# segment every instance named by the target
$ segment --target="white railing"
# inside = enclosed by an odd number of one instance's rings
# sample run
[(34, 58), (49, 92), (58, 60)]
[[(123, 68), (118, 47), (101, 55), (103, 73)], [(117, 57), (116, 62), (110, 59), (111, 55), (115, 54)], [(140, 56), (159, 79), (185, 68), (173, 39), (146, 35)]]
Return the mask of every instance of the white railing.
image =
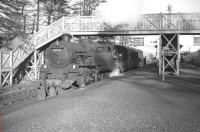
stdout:
[[(109, 22), (104, 20), (100, 17), (94, 16), (79, 16), (77, 17), (62, 17), (62, 18), (43, 28), (27, 39), (23, 47), (24, 48), (19, 48), (14, 50), (13, 53), (13, 68), (14, 68), (19, 65), (19, 63), (25, 59), (37, 46), (44, 45), (53, 39), (54, 39), (64, 33), (79, 32), (80, 32), (80, 36), (82, 32), (94, 32), (113, 31), (120, 32), (120, 30), (112, 26)], [(200, 30), (200, 13), (174, 13), (170, 14), (166, 13), (161, 13), (159, 14), (146, 14), (141, 17), (141, 19), (136, 26), (137, 27), (132, 28), (132, 29), (126, 26), (127, 27), (121, 27), (121, 30), (144, 31), (149, 31), (149, 32), (157, 30), (158, 31), (163, 31), (168, 30), (172, 31), (179, 30), (187, 30), (185, 31), (192, 30)]]

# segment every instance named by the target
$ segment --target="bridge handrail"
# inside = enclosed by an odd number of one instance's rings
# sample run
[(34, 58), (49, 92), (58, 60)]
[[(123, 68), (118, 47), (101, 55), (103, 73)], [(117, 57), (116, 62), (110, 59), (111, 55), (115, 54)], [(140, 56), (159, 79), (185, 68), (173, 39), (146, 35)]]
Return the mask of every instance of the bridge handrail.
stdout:
[(35, 44), (36, 46), (46, 41), (50, 38), (58, 34), (58, 33), (73, 32), (86, 32), (90, 31), (90, 32), (94, 31), (98, 32), (99, 31), (129, 31), (131, 30), (136, 31), (154, 31), (158, 30), (162, 31), (171, 30), (171, 31), (178, 30), (200, 30), (200, 13), (194, 12), (196, 13), (170, 13), (172, 14), (167, 13), (147, 14), (143, 14), (140, 21), (138, 21), (137, 25), (133, 28), (120, 27), (122, 29), (118, 29), (111, 25), (109, 22), (102, 18), (98, 16), (86, 16), (66, 17), (62, 17), (62, 18), (43, 28), (38, 32), (35, 33), (35, 37), (36, 39)]

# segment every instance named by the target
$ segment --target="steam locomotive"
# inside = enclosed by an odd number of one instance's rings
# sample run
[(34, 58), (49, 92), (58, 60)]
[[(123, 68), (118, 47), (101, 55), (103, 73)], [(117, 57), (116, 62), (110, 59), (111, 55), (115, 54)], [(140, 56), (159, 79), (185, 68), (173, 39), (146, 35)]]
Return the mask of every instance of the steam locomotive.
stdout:
[(122, 72), (136, 68), (142, 66), (143, 55), (142, 51), (135, 49), (117, 45), (111, 43), (101, 42), (96, 43), (92, 42), (88, 39), (81, 39), (78, 43), (70, 42), (70, 36), (67, 34), (58, 39), (53, 42), (46, 48), (45, 53), (45, 63), (41, 66), (40, 73), (40, 79), (42, 80), (39, 87), (39, 98), (44, 100), (47, 96), (52, 97), (63, 92), (64, 89), (68, 89), (74, 85), (78, 87), (82, 87), (90, 83), (95, 82), (101, 79), (104, 74), (112, 71), (117, 68)]

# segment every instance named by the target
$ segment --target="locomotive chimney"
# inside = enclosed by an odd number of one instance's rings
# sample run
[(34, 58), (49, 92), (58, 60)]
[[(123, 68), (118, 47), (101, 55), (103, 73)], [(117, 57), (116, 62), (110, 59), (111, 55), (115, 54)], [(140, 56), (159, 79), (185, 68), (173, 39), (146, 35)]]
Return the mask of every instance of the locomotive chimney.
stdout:
[(70, 42), (70, 40), (72, 37), (70, 34), (66, 33), (67, 34), (63, 34), (62, 37), (63, 41)]

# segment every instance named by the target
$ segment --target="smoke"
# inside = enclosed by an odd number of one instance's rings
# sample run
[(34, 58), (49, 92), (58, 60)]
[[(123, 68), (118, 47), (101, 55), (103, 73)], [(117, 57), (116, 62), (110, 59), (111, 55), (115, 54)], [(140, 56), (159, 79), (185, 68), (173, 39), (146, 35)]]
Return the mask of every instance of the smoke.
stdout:
[(122, 76), (124, 74), (121, 74), (119, 68), (117, 68), (113, 70), (109, 75), (109, 77)]
[(107, 2), (100, 5), (97, 9), (96, 14), (99, 15), (105, 19), (111, 22), (111, 24), (115, 25), (120, 24), (129, 24), (130, 26), (134, 26), (140, 18), (140, 13), (143, 5), (143, 1), (145, 0), (107, 0)]

